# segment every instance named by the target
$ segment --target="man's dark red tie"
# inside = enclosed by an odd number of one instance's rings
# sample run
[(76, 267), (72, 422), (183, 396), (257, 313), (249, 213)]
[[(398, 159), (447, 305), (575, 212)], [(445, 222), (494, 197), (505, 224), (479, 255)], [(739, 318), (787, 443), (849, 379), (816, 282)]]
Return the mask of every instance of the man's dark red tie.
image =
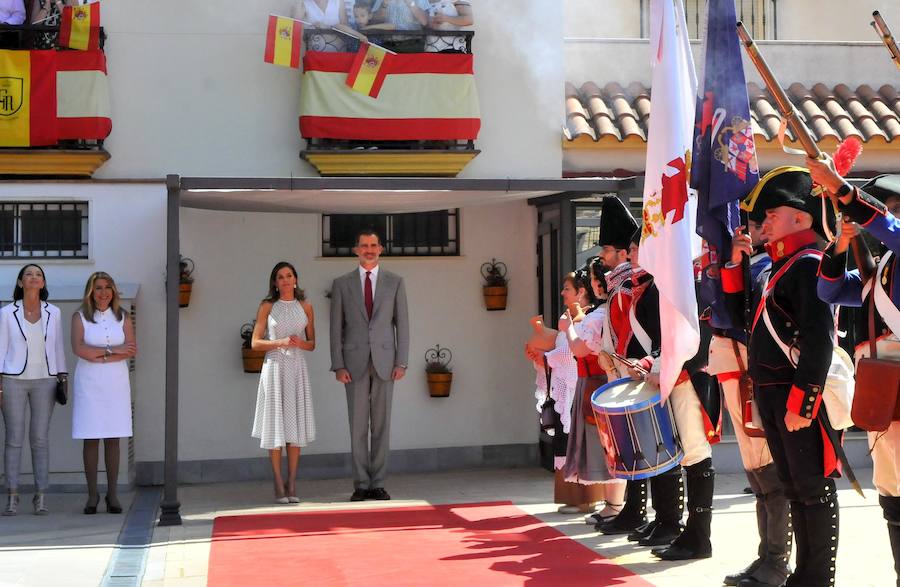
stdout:
[(371, 278), (371, 272), (367, 270), (365, 279), (364, 298), (367, 315), (370, 320), (372, 318), (373, 310), (373, 294)]

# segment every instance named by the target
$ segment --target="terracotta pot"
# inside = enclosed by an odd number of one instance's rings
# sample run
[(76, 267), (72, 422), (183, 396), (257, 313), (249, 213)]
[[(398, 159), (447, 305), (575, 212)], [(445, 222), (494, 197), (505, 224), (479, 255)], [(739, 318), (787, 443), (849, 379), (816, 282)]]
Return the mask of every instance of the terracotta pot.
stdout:
[(189, 306), (192, 289), (192, 283), (187, 283), (181, 282), (179, 288), (179, 306), (183, 308)]
[(504, 285), (505, 286), (483, 286), (483, 293), (486, 309), (489, 311), (505, 310), (507, 301), (508, 287)]
[(257, 373), (261, 372), (266, 352), (262, 350), (255, 350), (247, 348), (242, 348), (243, 370), (247, 373)]
[(428, 386), (431, 397), (448, 397), (449, 395), (452, 381), (452, 373), (432, 373), (426, 372)]

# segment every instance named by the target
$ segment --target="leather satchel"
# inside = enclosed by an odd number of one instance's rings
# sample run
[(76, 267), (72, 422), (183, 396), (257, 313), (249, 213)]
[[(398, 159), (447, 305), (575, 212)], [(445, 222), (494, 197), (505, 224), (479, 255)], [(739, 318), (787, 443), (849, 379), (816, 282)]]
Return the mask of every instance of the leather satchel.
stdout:
[(900, 420), (900, 403), (897, 398), (900, 393), (900, 361), (877, 358), (874, 313), (875, 308), (874, 288), (878, 286), (874, 284), (869, 299), (869, 343), (870, 357), (860, 359), (857, 364), (856, 373), (856, 389), (851, 414), (855, 425), (867, 431), (878, 432), (887, 430), (893, 420)]
[(556, 423), (555, 402), (550, 395), (551, 377), (551, 370), (544, 359), (544, 366), (547, 388), (547, 394), (544, 402), (542, 405), (539, 420), (540, 425), (542, 430), (546, 432), (550, 435), (553, 435), (555, 429)]
[(747, 372), (741, 356), (737, 341), (731, 339), (741, 375), (739, 379), (739, 390), (743, 430), (748, 437), (765, 437), (765, 432), (762, 427), (757, 405), (754, 396), (753, 383), (752, 379)]

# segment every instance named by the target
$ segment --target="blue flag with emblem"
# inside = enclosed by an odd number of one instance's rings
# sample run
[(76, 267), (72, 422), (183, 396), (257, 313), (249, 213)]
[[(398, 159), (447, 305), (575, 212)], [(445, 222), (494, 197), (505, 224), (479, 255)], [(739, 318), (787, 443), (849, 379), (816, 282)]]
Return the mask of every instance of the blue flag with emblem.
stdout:
[(740, 223), (739, 202), (754, 188), (759, 177), (746, 85), (736, 24), (735, 8), (733, 0), (709, 0), (707, 33), (704, 43), (705, 52), (703, 73), (698, 90), (690, 184), (698, 193), (696, 231), (706, 242), (710, 254), (704, 256), (701, 278), (702, 305), (709, 305), (711, 326), (728, 330), (732, 325), (724, 301), (718, 267), (730, 259), (732, 235)]

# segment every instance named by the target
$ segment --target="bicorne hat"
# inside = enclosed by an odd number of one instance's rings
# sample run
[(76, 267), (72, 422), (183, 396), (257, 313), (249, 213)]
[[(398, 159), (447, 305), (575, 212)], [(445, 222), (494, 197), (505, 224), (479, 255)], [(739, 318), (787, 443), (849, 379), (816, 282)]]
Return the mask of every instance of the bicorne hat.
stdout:
[(602, 201), (598, 246), (612, 246), (618, 249), (628, 249), (631, 237), (638, 224), (623, 202), (617, 196), (606, 196)]
[(770, 209), (785, 206), (809, 213), (813, 219), (813, 228), (823, 239), (827, 237), (825, 227), (833, 234), (836, 228), (836, 216), (834, 207), (828, 197), (813, 194), (813, 183), (808, 169), (800, 167), (780, 166), (765, 174), (741, 204), (741, 208), (747, 211), (751, 220), (761, 223), (765, 220), (766, 211)]
[(900, 175), (881, 175), (872, 179), (859, 188), (885, 204), (890, 197), (900, 197)]

